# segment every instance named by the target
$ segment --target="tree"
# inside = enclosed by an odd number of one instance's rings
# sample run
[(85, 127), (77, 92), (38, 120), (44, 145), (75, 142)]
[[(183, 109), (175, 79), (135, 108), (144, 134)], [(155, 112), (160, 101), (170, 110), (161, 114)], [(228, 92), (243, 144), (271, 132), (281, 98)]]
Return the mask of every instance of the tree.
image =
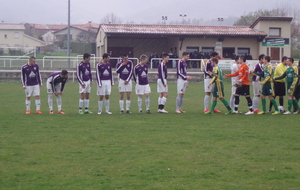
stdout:
[(122, 19), (113, 13), (110, 13), (108, 14), (104, 17), (101, 19), (101, 23), (106, 24), (120, 24), (122, 23)]

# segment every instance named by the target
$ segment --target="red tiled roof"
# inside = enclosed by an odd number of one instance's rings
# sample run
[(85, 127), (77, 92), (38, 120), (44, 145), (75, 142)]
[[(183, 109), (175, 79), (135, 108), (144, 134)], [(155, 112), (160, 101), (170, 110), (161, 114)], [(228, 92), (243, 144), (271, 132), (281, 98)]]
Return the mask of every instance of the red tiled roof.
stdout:
[(181, 35), (224, 35), (222, 36), (230, 35), (253, 36), (264, 36), (268, 35), (264, 32), (255, 30), (252, 28), (245, 26), (206, 26), (184, 25), (146, 25), (124, 24), (101, 24), (100, 27), (103, 28), (104, 32), (108, 33), (125, 34), (158, 34)]
[(0, 23), (0, 29), (5, 30), (5, 29), (8, 30), (25, 30), (25, 28), (24, 24), (18, 24), (4, 23)]
[(265, 16), (257, 18), (257, 20), (249, 27), (254, 28), (255, 26), (255, 24), (256, 26), (258, 22), (263, 21), (286, 21), (290, 22), (294, 19), (291, 17), (272, 17)]

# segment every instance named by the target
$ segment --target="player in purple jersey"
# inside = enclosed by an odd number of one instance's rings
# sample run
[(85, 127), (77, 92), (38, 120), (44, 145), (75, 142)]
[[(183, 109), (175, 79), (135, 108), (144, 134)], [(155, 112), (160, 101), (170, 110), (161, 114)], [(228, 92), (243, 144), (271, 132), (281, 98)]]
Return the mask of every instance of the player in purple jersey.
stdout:
[[(92, 77), (90, 65), (90, 56), (92, 56), (88, 53), (84, 53), (83, 57), (83, 61), (78, 64), (77, 66), (77, 70), (76, 75), (79, 82), (79, 91), (80, 95), (79, 104), (79, 114), (90, 114), (93, 112), (89, 111), (89, 95), (91, 90), (92, 82)], [(85, 112), (82, 111), (83, 102), (85, 105)]]
[(151, 93), (151, 90), (148, 81), (148, 68), (147, 64), (148, 58), (145, 54), (142, 54), (140, 57), (140, 62), (134, 68), (134, 74), (133, 76), (136, 83), (136, 87), (135, 89), (138, 96), (138, 107), (139, 113), (142, 113), (142, 96), (145, 95), (146, 111), (146, 113), (151, 114), (150, 107), (150, 102), (149, 93)]
[(180, 59), (176, 65), (177, 71), (177, 95), (178, 93), (176, 100), (176, 113), (184, 113), (186, 112), (181, 109), (183, 101), (183, 97), (186, 89), (188, 86), (188, 81), (186, 80), (191, 80), (191, 76), (187, 76), (187, 71), (186, 73), (187, 67), (187, 62), (189, 58), (189, 53), (187, 52), (183, 52), (181, 61)]
[(105, 100), (106, 114), (112, 114), (112, 113), (109, 108), (110, 108), (110, 104), (109, 97), (111, 93), (111, 88), (114, 84), (111, 65), (109, 62), (110, 58), (110, 54), (106, 53), (104, 53), (102, 57), (103, 58), (101, 62), (97, 64), (96, 71), (97, 85), (98, 83), (97, 90), (97, 95), (99, 96), (98, 107), (98, 114), (101, 114), (102, 112), (103, 99), (105, 96)]
[[(252, 78), (252, 84), (254, 97), (253, 98), (253, 112), (255, 113), (259, 113), (258, 106), (260, 100), (261, 90), (261, 86), (260, 81), (261, 83), (261, 78), (262, 77), (253, 75)], [(259, 62), (255, 65), (253, 72), (260, 73), (264, 72), (263, 71), (263, 66), (262, 68), (263, 62), (263, 60), (265, 55), (264, 54), (260, 54), (258, 58)]]
[(48, 105), (50, 110), (49, 114), (53, 114), (53, 104), (52, 100), (53, 94), (57, 97), (56, 98), (58, 109), (58, 114), (65, 114), (62, 110), (62, 104), (61, 95), (63, 95), (63, 92), (66, 81), (67, 83), (68, 75), (68, 71), (66, 70), (62, 70), (61, 72), (57, 72), (53, 73), (48, 77), (47, 82), (48, 103)]
[(157, 92), (159, 93), (158, 104), (158, 112), (161, 113), (168, 113), (164, 108), (165, 104), (167, 100), (168, 94), (167, 77), (167, 65), (166, 65), (169, 61), (169, 55), (167, 54), (163, 54), (163, 58), (162, 62), (158, 65), (158, 71), (157, 88)]
[(124, 93), (126, 92), (127, 97), (126, 104), (126, 113), (131, 113), (129, 109), (130, 109), (131, 100), (130, 99), (132, 88), (132, 80), (131, 80), (133, 73), (133, 65), (132, 61), (128, 60), (128, 55), (124, 54), (122, 56), (122, 61), (118, 62), (116, 66), (116, 71), (119, 77), (119, 89), (120, 97), (119, 101), (120, 109), (120, 114), (123, 114), (124, 112)]
[(36, 58), (32, 56), (31, 56), (28, 63), (22, 66), (21, 71), (21, 76), (22, 86), (24, 90), (25, 88), (26, 100), (26, 114), (30, 114), (30, 106), (31, 102), (30, 100), (31, 96), (35, 96), (36, 112), (38, 114), (43, 114), (40, 110), (40, 88), (42, 85), (42, 81), (41, 76), (39, 71), (39, 67), (36, 63)]

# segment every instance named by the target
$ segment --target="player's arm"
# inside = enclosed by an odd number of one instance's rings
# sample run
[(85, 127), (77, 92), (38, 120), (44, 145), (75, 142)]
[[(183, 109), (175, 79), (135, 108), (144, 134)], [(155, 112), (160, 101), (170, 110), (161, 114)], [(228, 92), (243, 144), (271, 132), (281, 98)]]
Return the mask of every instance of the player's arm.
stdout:
[(25, 89), (26, 87), (26, 75), (24, 71), (23, 66), (21, 70), (21, 74), (22, 88)]
[(122, 65), (122, 62), (118, 63), (116, 67), (116, 71), (117, 73), (121, 73), (125, 67), (127, 65)]
[(65, 85), (66, 81), (67, 83), (67, 78), (63, 80), (61, 86), (61, 95), (62, 95)]
[(232, 74), (228, 74), (224, 76), (228, 77), (234, 77), (239, 75), (239, 69), (238, 71)]
[(101, 84), (100, 76), (100, 73), (99, 68), (100, 70), (99, 65), (98, 63), (96, 70), (96, 77), (98, 85), (99, 87), (103, 86)]
[(213, 77), (211, 81), (210, 80), (210, 84), (213, 84), (216, 80), (218, 77), (218, 71), (216, 66), (214, 70), (213, 69), (212, 77)]
[(39, 70), (39, 66), (37, 64), (37, 79), (40, 86), (42, 86), (42, 80), (41, 75)]
[(184, 80), (188, 79), (187, 78), (187, 77), (183, 75), (183, 74), (181, 69), (182, 65), (180, 60), (177, 65), (177, 74)]
[(298, 81), (298, 76), (297, 78), (298, 70), (298, 69), (294, 67), (293, 66), (294, 71), (294, 75), (293, 82), (290, 88), (290, 89), (294, 89)]
[[(51, 83), (52, 92), (56, 93), (55, 84), (55, 80), (56, 78), (52, 76), (51, 75), (51, 80), (50, 85)], [(57, 77), (60, 75), (55, 76)]]
[(80, 76), (80, 62), (77, 67), (76, 76), (78, 81), (81, 86), (85, 85), (84, 84), (84, 83), (81, 77)]
[(264, 75), (265, 79), (261, 82), (261, 84), (265, 84), (267, 82), (271, 81), (272, 79), (271, 75), (272, 76), (273, 69), (272, 71), (272, 66), (269, 66), (268, 69), (268, 73), (265, 77)]
[(278, 80), (282, 79), (286, 77), (286, 72), (285, 72), (279, 77), (274, 78), (274, 80)]
[[(130, 60), (130, 66), (131, 64), (130, 69), (131, 67), (130, 72), (127, 79), (126, 78), (126, 82), (127, 82), (132, 78), (134, 70), (133, 64)], [(128, 63), (127, 62), (127, 64), (128, 64)]]
[(111, 85), (114, 86), (114, 80), (112, 70), (111, 66), (110, 68), (110, 72), (109, 70), (111, 78)]

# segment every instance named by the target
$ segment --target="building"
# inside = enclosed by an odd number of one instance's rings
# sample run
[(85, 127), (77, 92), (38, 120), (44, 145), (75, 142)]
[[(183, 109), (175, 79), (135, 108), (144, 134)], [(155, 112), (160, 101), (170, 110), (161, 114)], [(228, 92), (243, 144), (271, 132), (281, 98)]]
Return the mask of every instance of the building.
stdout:
[[(180, 56), (184, 51), (191, 52), (199, 52), (208, 53), (212, 51), (217, 51), (222, 58), (226, 54), (230, 56), (234, 53), (237, 55), (251, 54), (254, 59), (258, 57), (259, 54), (264, 53), (273, 57), (273, 59), (280, 59), (283, 54), (289, 56), (291, 52), (289, 42), (291, 37), (290, 30), (290, 23), (293, 18), (287, 17), (260, 17), (250, 26), (202, 26), (180, 25), (163, 25), (119, 24), (101, 24), (98, 30), (96, 40), (96, 56), (99, 57), (106, 52), (112, 52), (112, 57), (117, 57), (124, 53), (132, 52), (133, 57), (138, 57), (144, 53), (148, 55), (155, 51), (159, 55), (163, 52), (167, 53), (171, 51)], [(278, 46), (274, 50), (271, 46), (274, 44), (266, 43), (275, 38), (276, 39), (285, 39), (285, 42), (278, 53)]]

